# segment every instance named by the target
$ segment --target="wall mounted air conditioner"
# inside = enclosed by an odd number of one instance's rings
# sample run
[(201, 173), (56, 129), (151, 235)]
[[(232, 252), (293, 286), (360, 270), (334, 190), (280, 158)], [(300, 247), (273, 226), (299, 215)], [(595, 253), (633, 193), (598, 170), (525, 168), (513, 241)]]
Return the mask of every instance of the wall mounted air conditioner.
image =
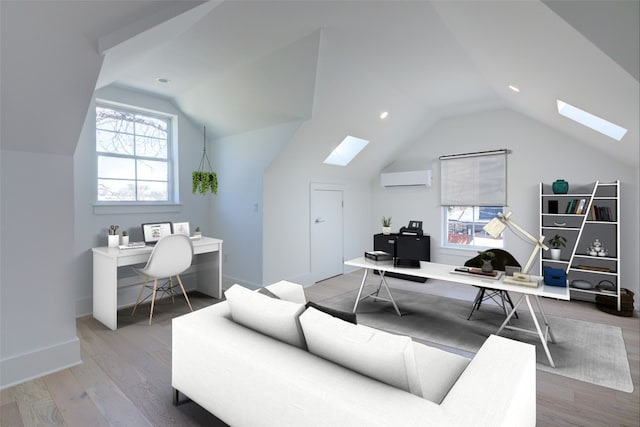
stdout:
[(382, 187), (411, 186), (422, 186), (431, 187), (432, 183), (432, 170), (420, 170), (418, 171), (392, 172), (388, 173), (382, 173), (380, 178)]

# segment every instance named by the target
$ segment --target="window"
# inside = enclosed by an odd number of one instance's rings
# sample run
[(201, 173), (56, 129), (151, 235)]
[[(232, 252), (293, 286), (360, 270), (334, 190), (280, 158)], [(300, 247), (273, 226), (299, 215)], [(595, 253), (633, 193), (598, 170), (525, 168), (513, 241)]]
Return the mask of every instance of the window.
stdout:
[(172, 120), (169, 116), (99, 103), (96, 107), (97, 196), (97, 201), (102, 202), (173, 202), (172, 183), (173, 170), (172, 163)]
[(488, 222), (496, 216), (498, 212), (503, 212), (503, 207), (492, 206), (447, 206), (442, 209), (444, 209), (446, 237), (443, 239), (445, 246), (452, 247), (475, 249), (478, 248), (503, 248), (503, 240), (502, 235), (495, 239), (486, 233), (483, 228)]

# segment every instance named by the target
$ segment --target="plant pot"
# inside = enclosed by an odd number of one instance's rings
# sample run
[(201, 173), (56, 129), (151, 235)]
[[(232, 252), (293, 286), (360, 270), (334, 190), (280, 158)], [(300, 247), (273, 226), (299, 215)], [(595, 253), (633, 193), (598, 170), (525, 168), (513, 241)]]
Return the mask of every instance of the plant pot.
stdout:
[(382, 229), (382, 233), (385, 235), (390, 235), (391, 233), (391, 227), (383, 227)]
[(562, 249), (557, 248), (554, 248), (550, 249), (550, 256), (552, 260), (560, 260), (561, 250)]
[(554, 181), (552, 185), (552, 190), (554, 194), (565, 194), (568, 192), (569, 186), (568, 182), (562, 179), (557, 179), (559, 180)]
[(482, 266), (481, 268), (483, 272), (489, 273), (493, 271), (493, 268), (491, 260), (483, 260)]
[(129, 243), (129, 237), (128, 235), (124, 236), (125, 235), (121, 236), (121, 244), (124, 245), (128, 245)]

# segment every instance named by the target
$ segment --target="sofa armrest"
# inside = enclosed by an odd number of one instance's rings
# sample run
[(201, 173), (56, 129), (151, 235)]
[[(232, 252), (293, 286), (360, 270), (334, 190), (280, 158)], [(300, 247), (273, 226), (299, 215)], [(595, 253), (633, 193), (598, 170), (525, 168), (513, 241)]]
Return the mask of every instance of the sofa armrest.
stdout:
[(446, 396), (442, 403), (443, 408), (456, 414), (456, 425), (465, 426), (536, 426), (536, 354), (534, 346), (495, 335), (491, 335), (485, 342)]

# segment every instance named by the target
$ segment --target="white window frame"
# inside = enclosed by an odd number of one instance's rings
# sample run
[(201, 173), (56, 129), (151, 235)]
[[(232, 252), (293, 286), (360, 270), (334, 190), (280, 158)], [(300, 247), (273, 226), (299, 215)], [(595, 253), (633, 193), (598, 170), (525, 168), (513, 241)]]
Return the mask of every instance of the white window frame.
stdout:
[[(98, 200), (98, 158), (105, 153), (97, 152), (97, 145), (95, 140), (96, 128), (94, 123), (94, 153), (95, 157), (94, 194), (95, 203), (94, 208), (95, 213), (154, 212), (174, 212), (179, 211), (180, 202), (177, 179), (178, 175), (178, 148), (177, 133), (178, 125), (177, 116), (163, 112), (101, 99), (96, 99), (95, 108), (104, 108), (161, 119), (167, 122), (167, 200), (150, 201), (146, 200), (112, 201)], [(139, 156), (119, 155), (113, 155), (113, 157), (122, 157), (135, 159), (144, 158)], [(132, 211), (128, 210), (124, 211), (119, 209), (130, 207), (138, 210)], [(150, 159), (156, 161), (159, 159)]]

